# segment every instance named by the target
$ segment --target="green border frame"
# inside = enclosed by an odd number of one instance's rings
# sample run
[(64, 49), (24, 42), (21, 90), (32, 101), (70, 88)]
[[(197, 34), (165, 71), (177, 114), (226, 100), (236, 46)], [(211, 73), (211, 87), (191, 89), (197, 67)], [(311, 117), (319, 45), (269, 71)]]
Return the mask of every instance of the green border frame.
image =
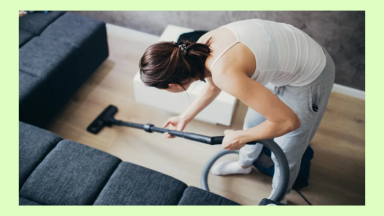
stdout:
[[(1, 212), (5, 215), (109, 215), (194, 215), (198, 214), (205, 215), (273, 215), (277, 214), (284, 215), (359, 215), (383, 212), (380, 196), (384, 192), (382, 187), (383, 177), (379, 174), (382, 169), (379, 153), (384, 151), (383, 144), (379, 139), (380, 131), (384, 118), (379, 106), (382, 98), (380, 88), (383, 84), (384, 73), (382, 64), (383, 51), (382, 32), (383, 6), (379, 1), (334, 1), (325, 0), (316, 2), (307, 0), (293, 1), (253, 1), (249, 0), (223, 1), (212, 0), (208, 1), (197, 0), (185, 2), (173, 0), (161, 1), (138, 1), (133, 3), (126, 0), (110, 0), (105, 2), (91, 1), (87, 2), (70, 0), (58, 2), (52, 1), (21, 1), (2, 2), (2, 11), (0, 15), (3, 26), (1, 36), (2, 48), (0, 53), (2, 62), (0, 83), (1, 113), (2, 122), (0, 126), (2, 148), (0, 157), (1, 175), (1, 194), (0, 198)], [(48, 206), (44, 207), (32, 206), (18, 206), (18, 102), (17, 98), (18, 90), (18, 48), (18, 20), (16, 16), (17, 10), (23, 10), (27, 9), (32, 10), (160, 10), (166, 11), (173, 10), (185, 11), (190, 10), (281, 10), (300, 11), (305, 10), (309, 11), (330, 10), (366, 10), (366, 54), (367, 58), (366, 77), (366, 129), (366, 159), (366, 206), (311, 206), (266, 207), (250, 206), (235, 207), (195, 206), (152, 206), (148, 207), (140, 206), (99, 206), (95, 207), (85, 206)]]

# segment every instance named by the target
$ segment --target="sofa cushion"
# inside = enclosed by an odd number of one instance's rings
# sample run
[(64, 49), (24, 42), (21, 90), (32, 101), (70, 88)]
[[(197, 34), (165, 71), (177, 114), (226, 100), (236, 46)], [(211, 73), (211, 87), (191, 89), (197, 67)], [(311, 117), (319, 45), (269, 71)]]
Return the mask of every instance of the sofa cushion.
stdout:
[(63, 43), (56, 40), (53, 40), (40, 37), (34, 37), (32, 40), (19, 49), (19, 69), (23, 71), (42, 78), (51, 78), (61, 76), (65, 76), (66, 73), (73, 73), (76, 64), (76, 60), (78, 57), (77, 50), (72, 48), (69, 44)]
[(59, 41), (64, 44), (68, 44), (79, 49), (79, 54), (81, 58), (80, 71), (94, 71), (108, 56), (108, 49), (106, 29), (105, 23), (79, 14), (71, 13), (67, 13), (59, 18), (42, 32), (42, 36), (45, 38)]
[[(31, 84), (25, 79), (24, 86), (20, 85), (18, 89), (29, 89), (34, 86), (34, 90), (41, 89), (38, 91), (30, 92), (24, 91), (28, 98), (29, 103), (24, 103), (20, 102), (20, 120), (35, 125), (42, 127), (63, 105), (77, 89), (85, 80), (84, 78), (78, 79), (86, 75), (88, 78), (90, 72), (85, 72), (81, 71), (79, 54), (77, 49), (72, 48), (69, 44), (64, 44), (58, 41), (39, 37), (35, 37), (19, 49), (19, 66), (20, 70), (30, 75)], [(18, 82), (23, 82), (20, 80), (24, 77), (20, 77)], [(31, 76), (36, 76), (32, 80)], [(38, 85), (35, 84), (38, 79)]]
[(95, 202), (95, 205), (177, 205), (187, 185), (176, 179), (166, 175), (131, 163), (123, 162), (119, 166), (110, 179)]
[(48, 13), (34, 12), (36, 13), (29, 13), (19, 19), (19, 29), (22, 29), (34, 35), (40, 35), (40, 34), (45, 28), (59, 17), (63, 15), (66, 12), (58, 11), (52, 11)]
[[(26, 86), (20, 85), (21, 93), (26, 96), (24, 101), (20, 101), (19, 108), (20, 106), (19, 114), (20, 120), (40, 127), (44, 127), (52, 117), (64, 104), (77, 89), (85, 80), (84, 76), (88, 77), (91, 72), (87, 71), (82, 71), (80, 66), (81, 62), (79, 55), (78, 50), (73, 48), (68, 44), (64, 44), (58, 41), (44, 38), (40, 37), (35, 37), (19, 49), (19, 66), (20, 70), (32, 76), (24, 76), (19, 79), (19, 83), (23, 82)], [(28, 92), (28, 88), (35, 91)], [(27, 78), (22, 82), (23, 77)], [(35, 75), (35, 79), (30, 77)], [(29, 79), (32, 83), (27, 83)]]
[(117, 167), (121, 160), (113, 156), (99, 150), (68, 140), (62, 140), (46, 157), (33, 172), (24, 184), (20, 191), (20, 196), (45, 205), (88, 205), (93, 204), (102, 189), (105, 185), (112, 174)]
[(45, 157), (57, 144), (62, 138), (50, 132), (36, 127), (19, 121), (19, 190), (32, 172), (39, 164)]
[(19, 200), (19, 205), (41, 205), (37, 203), (27, 199), (20, 197)]
[(23, 46), (23, 45), (33, 37), (35, 36), (31, 33), (22, 29), (19, 29), (19, 47)]
[(210, 192), (194, 187), (189, 186), (186, 190), (185, 190), (181, 199), (179, 203), (179, 205), (239, 205), (239, 204), (230, 200)]
[(97, 29), (105, 27), (105, 23), (95, 19), (78, 14), (72, 13), (66, 13), (66, 14), (57, 19), (55, 22), (50, 25), (43, 31), (41, 35), (47, 38), (53, 38), (63, 43), (70, 44), (71, 46), (80, 48), (86, 41), (89, 38), (97, 31)]

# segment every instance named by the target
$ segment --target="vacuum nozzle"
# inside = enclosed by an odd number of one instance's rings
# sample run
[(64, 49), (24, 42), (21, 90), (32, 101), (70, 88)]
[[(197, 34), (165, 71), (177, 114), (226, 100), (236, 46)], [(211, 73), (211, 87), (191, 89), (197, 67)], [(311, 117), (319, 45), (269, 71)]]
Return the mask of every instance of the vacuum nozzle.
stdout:
[(118, 110), (116, 106), (110, 105), (87, 127), (87, 131), (91, 133), (96, 134), (103, 128), (106, 126), (110, 127), (112, 126), (114, 121), (115, 121), (114, 116), (117, 112)]

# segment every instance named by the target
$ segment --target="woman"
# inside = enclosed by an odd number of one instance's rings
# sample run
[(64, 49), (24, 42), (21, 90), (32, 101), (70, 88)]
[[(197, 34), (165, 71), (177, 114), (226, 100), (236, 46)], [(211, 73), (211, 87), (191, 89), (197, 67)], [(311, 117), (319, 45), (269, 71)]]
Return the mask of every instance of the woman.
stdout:
[[(169, 118), (164, 125), (180, 131), (223, 90), (242, 101), (249, 107), (245, 119), (243, 130), (226, 130), (222, 146), (229, 150), (240, 150), (240, 156), (238, 161), (228, 161), (219, 163), (212, 168), (212, 172), (217, 175), (244, 174), (250, 174), (252, 162), (256, 160), (262, 149), (262, 145), (244, 145), (250, 141), (275, 138), (276, 143), (280, 146), (286, 155), (289, 164), (290, 172), (289, 194), (298, 173), (302, 156), (312, 139), (320, 123), (326, 108), (335, 77), (335, 69), (333, 61), (329, 54), (316, 42), (301, 30), (287, 24), (257, 19), (250, 19), (231, 23), (206, 33), (195, 44), (187, 41), (177, 43), (171, 42), (159, 42), (149, 47), (144, 54), (140, 61), (141, 80), (147, 85), (172, 92), (181, 92), (186, 90), (192, 82), (199, 80), (206, 81), (205, 87), (195, 101), (181, 115)], [(280, 173), (274, 156), (276, 167), (272, 183), (273, 188), (271, 196), (276, 188)], [(264, 86), (269, 83), (275, 85), (275, 95)], [(169, 139), (171, 134), (165, 134)]]

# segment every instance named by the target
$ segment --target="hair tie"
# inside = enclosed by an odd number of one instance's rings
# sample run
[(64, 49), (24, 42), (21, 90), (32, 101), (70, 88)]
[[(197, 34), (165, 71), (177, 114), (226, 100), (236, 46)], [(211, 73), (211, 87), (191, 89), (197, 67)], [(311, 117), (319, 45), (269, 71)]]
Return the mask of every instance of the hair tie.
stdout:
[(181, 50), (182, 52), (183, 50), (183, 55), (186, 55), (187, 49), (186, 45), (184, 44), (180, 44), (182, 45), (178, 45)]

